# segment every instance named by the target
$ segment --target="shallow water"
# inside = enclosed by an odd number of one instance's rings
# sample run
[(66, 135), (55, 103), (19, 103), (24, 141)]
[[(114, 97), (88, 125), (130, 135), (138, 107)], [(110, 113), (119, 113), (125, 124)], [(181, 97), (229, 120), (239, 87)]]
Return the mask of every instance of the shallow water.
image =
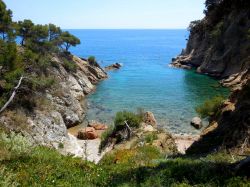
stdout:
[(96, 57), (100, 64), (104, 66), (117, 62), (122, 63), (123, 66), (121, 70), (109, 72), (109, 79), (102, 82), (98, 85), (96, 92), (88, 96), (89, 109), (87, 115), (89, 120), (96, 120), (108, 123), (112, 123), (114, 115), (117, 111), (126, 110), (136, 111), (138, 107), (148, 111), (152, 111), (155, 115), (159, 124), (163, 127), (174, 133), (190, 133), (194, 134), (199, 132), (189, 125), (191, 118), (198, 115), (195, 112), (195, 107), (203, 102), (207, 99), (217, 95), (223, 95), (228, 93), (228, 90), (223, 88), (216, 88), (218, 85), (217, 81), (207, 76), (197, 74), (193, 71), (171, 68), (169, 65), (171, 58), (180, 53), (181, 49), (185, 47), (188, 34), (187, 30), (70, 30), (71, 33), (81, 38), (82, 44), (71, 51), (75, 54), (84, 57), (92, 55)]

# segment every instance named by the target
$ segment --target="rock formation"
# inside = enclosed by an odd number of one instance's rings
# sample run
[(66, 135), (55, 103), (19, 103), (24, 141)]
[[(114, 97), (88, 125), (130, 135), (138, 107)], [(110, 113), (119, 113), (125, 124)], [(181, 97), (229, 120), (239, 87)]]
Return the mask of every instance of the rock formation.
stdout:
[(115, 64), (110, 65), (106, 67), (105, 68), (106, 71), (117, 70), (121, 68), (123, 66), (119, 63), (115, 63)]
[(53, 87), (45, 91), (45, 94), (40, 94), (40, 95), (25, 93), (25, 89), (21, 94), (29, 96), (29, 99), (36, 99), (40, 104), (39, 106), (35, 106), (33, 111), (29, 112), (23, 109), (21, 105), (16, 105), (14, 109), (10, 108), (1, 114), (0, 118), (0, 122), (6, 129), (20, 132), (32, 140), (36, 143), (41, 145), (52, 146), (57, 148), (60, 143), (64, 143), (70, 140), (66, 129), (75, 126), (83, 122), (86, 110), (85, 96), (94, 90), (97, 83), (108, 77), (104, 70), (97, 66), (90, 65), (89, 62), (83, 60), (75, 56), (72, 56), (71, 62), (76, 65), (76, 71), (70, 72), (65, 69), (62, 58), (54, 54), (51, 59), (57, 66), (53, 67), (49, 67), (49, 73), (55, 77), (56, 83)]
[(236, 150), (242, 152), (249, 152), (250, 122), (250, 107), (249, 103), (250, 95), (249, 89), (250, 69), (250, 19), (250, 2), (245, 0), (216, 0), (212, 1), (206, 0), (205, 18), (201, 20), (195, 21), (190, 24), (190, 34), (186, 48), (178, 57), (173, 59), (172, 66), (184, 68), (190, 67), (195, 68), (197, 72), (219, 78), (222, 85), (227, 87), (231, 87), (233, 92), (229, 99), (221, 110), (219, 114), (202, 133), (202, 137), (187, 150), (187, 154), (208, 153), (216, 150), (225, 149)]
[(206, 74), (223, 79), (228, 79), (223, 81), (223, 85), (228, 86), (238, 84), (246, 78), (246, 70), (248, 70), (250, 66), (250, 61), (249, 57), (250, 51), (250, 37), (249, 33), (250, 23), (250, 6), (248, 1), (231, 1), (223, 0), (221, 1), (214, 1), (214, 3), (207, 8), (205, 18), (201, 20), (192, 22), (190, 25), (190, 36), (186, 48), (178, 57), (173, 59), (172, 65), (176, 67), (186, 68), (187, 69), (191, 67), (196, 68), (198, 73)]

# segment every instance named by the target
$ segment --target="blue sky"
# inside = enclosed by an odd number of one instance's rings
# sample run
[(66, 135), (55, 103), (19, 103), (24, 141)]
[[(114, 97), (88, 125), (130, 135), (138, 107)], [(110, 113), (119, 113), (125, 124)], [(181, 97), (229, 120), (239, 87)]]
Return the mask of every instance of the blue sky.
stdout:
[(204, 0), (4, 0), (8, 8), (12, 9), (14, 13), (12, 18), (16, 21), (26, 19), (32, 19), (35, 23), (40, 24), (54, 23), (64, 29), (70, 29), (74, 28), (76, 29), (91, 28), (96, 29), (117, 28), (115, 29), (124, 28), (129, 28), (133, 29), (138, 28), (146, 28), (150, 29), (157, 28), (187, 28), (190, 21), (203, 18)]

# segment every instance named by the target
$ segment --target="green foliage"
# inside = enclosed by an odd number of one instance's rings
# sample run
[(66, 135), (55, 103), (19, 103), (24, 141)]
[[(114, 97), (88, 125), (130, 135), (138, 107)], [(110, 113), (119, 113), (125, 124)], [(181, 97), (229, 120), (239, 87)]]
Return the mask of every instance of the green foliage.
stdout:
[(62, 32), (60, 28), (53, 24), (49, 24), (48, 27), (48, 33), (49, 31), (48, 35), (48, 39), (49, 41), (55, 43), (53, 44), (57, 44), (57, 43)]
[(15, 69), (15, 68), (17, 61), (17, 51), (16, 44), (12, 42), (5, 42), (2, 40), (0, 40), (0, 65), (1, 65), (6, 69), (11, 70)]
[(59, 143), (58, 147), (59, 149), (63, 149), (64, 148), (64, 144), (63, 143)]
[(15, 182), (16, 177), (17, 176), (13, 174), (13, 171), (7, 171), (9, 170), (5, 167), (3, 166), (0, 166), (0, 186), (3, 187), (13, 187), (20, 186), (19, 183)]
[(238, 184), (242, 186), (248, 186), (250, 183), (247, 179), (236, 175), (229, 169), (228, 165), (232, 161), (223, 159), (232, 157), (224, 153), (224, 156), (215, 154), (200, 159), (192, 158), (178, 158), (165, 160), (157, 148), (150, 146), (144, 146), (133, 149), (118, 150), (105, 155), (102, 161), (97, 165), (85, 161), (80, 158), (74, 158), (71, 156), (64, 156), (60, 154), (55, 150), (43, 147), (34, 147), (20, 135), (12, 134), (8, 136), (5, 134), (1, 133), (0, 140), (0, 150), (1, 154), (0, 169), (0, 185), (14, 186), (18, 184), (21, 186), (52, 186), (104, 186), (166, 186), (234, 186)]
[(157, 133), (153, 132), (154, 133), (147, 134), (145, 138), (146, 143), (152, 144), (154, 140), (157, 140), (158, 138)]
[(123, 129), (123, 128), (125, 125), (125, 121), (127, 122), (130, 127), (134, 127), (138, 128), (141, 122), (142, 122), (140, 116), (132, 112), (127, 111), (123, 111), (121, 112), (117, 112), (116, 116), (114, 121), (115, 127), (118, 131), (118, 129)]
[(90, 56), (88, 59), (89, 64), (93, 66), (96, 66), (98, 64), (95, 57), (94, 56)]
[(212, 39), (218, 40), (221, 36), (223, 32), (224, 22), (222, 21), (218, 23), (211, 32), (211, 35)]
[(77, 68), (76, 64), (72, 61), (69, 61), (66, 59), (63, 60), (63, 65), (65, 69), (69, 72), (76, 72)]
[(218, 115), (222, 105), (225, 99), (225, 98), (221, 96), (217, 96), (213, 98), (204, 102), (205, 103), (197, 107), (196, 108), (196, 112), (203, 118), (209, 117), (216, 116)]
[(21, 41), (20, 43), (23, 47), (27, 39), (32, 37), (32, 30), (34, 26), (34, 23), (30, 20), (25, 19), (24, 21), (19, 21), (16, 25), (16, 31), (18, 36), (21, 37)]
[[(17, 79), (18, 81), (23, 73), (23, 70), (21, 69), (16, 69), (16, 70), (8, 72), (5, 74), (4, 78), (7, 82), (8, 84), (9, 82), (11, 88), (13, 86), (17, 83)], [(11, 89), (8, 87), (6, 87), (6, 89)]]
[(68, 51), (71, 46), (75, 46), (79, 44), (80, 44), (80, 40), (76, 37), (72, 35), (69, 32), (65, 31), (67, 32), (62, 32), (61, 37), (60, 35), (60, 39), (61, 45), (65, 47), (65, 51), (68, 52)]
[(44, 77), (46, 76), (34, 77), (34, 76), (28, 79), (28, 80), (31, 85), (33, 91), (34, 90), (44, 90), (50, 88), (51, 88), (51, 86), (55, 84), (55, 78), (53, 77)]
[(194, 20), (196, 21), (192, 21), (189, 25), (188, 30), (191, 32), (199, 32), (197, 31), (201, 32), (203, 30), (201, 30), (203, 26), (203, 24), (202, 20)]
[(0, 37), (3, 41), (7, 41), (12, 40), (13, 33), (12, 24), (12, 11), (7, 9), (5, 3), (1, 0), (0, 1)]
[(24, 157), (30, 154), (32, 145), (27, 139), (20, 135), (13, 132), (12, 132), (8, 135), (2, 132), (1, 134), (0, 132), (0, 153), (1, 151), (0, 157), (0, 161), (3, 160), (17, 159), (21, 157)]
[(114, 131), (114, 127), (111, 125), (107, 127), (109, 128), (103, 133), (102, 132), (101, 139), (101, 143), (99, 147), (99, 152), (100, 152), (106, 147), (109, 142), (109, 140), (112, 135)]

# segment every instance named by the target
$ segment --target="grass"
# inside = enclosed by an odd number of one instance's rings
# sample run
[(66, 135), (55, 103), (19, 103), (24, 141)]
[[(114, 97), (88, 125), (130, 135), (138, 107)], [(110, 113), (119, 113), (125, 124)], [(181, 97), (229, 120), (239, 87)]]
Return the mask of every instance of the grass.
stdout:
[[(250, 186), (250, 181), (243, 176), (238, 176), (231, 171), (229, 165), (232, 161), (231, 156), (224, 153), (211, 155), (202, 159), (196, 158), (176, 158), (165, 160), (159, 151), (155, 147), (149, 146), (145, 146), (127, 150), (120, 150), (106, 155), (98, 165), (70, 156), (62, 156), (55, 150), (43, 147), (27, 146), (21, 142), (27, 141), (20, 135), (12, 135), (8, 136), (6, 135), (0, 136), (1, 147), (7, 147), (6, 150), (10, 153), (11, 157), (2, 157), (0, 164), (0, 186), (29, 186), (104, 186), (155, 186), (153, 187), (162, 186)], [(15, 145), (15, 149), (11, 148), (10, 144)]]
[(157, 140), (158, 138), (157, 133), (153, 132), (154, 133), (147, 134), (145, 138), (146, 143), (152, 144), (154, 140)]

